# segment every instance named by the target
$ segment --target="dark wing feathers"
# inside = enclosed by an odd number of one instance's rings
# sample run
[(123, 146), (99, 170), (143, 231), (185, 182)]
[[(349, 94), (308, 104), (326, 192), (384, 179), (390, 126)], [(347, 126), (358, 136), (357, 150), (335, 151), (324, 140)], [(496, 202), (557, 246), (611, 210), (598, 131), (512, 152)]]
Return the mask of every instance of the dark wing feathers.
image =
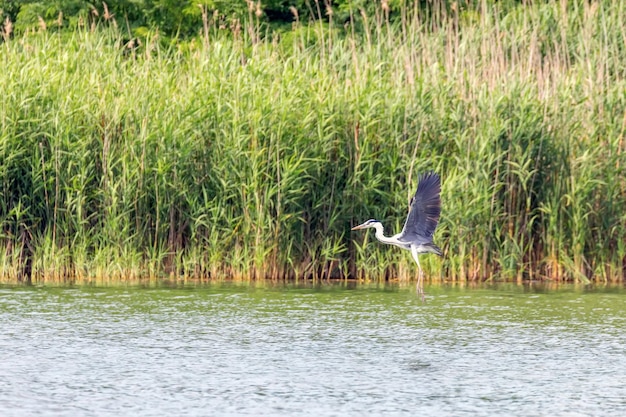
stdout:
[(409, 241), (416, 236), (427, 238), (432, 238), (440, 217), (441, 207), (440, 195), (441, 187), (439, 175), (432, 171), (420, 176), (417, 190), (410, 204), (410, 210), (401, 234), (400, 240)]

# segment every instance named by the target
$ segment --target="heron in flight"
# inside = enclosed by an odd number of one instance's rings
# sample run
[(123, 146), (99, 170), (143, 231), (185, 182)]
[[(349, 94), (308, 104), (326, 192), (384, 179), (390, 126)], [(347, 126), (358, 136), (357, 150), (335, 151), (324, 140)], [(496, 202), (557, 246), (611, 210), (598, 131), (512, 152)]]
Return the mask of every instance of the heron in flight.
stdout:
[(439, 175), (432, 171), (420, 176), (416, 193), (411, 200), (407, 219), (401, 232), (390, 237), (384, 236), (384, 227), (380, 221), (373, 219), (368, 220), (362, 224), (354, 227), (350, 230), (356, 230), (368, 228), (376, 228), (375, 237), (382, 243), (398, 246), (404, 249), (409, 250), (418, 266), (419, 272), (417, 287), (418, 294), (425, 298), (423, 290), (423, 272), (417, 255), (425, 253), (432, 253), (442, 256), (441, 250), (433, 241), (433, 235), (438, 224), (441, 210), (440, 192), (441, 188)]

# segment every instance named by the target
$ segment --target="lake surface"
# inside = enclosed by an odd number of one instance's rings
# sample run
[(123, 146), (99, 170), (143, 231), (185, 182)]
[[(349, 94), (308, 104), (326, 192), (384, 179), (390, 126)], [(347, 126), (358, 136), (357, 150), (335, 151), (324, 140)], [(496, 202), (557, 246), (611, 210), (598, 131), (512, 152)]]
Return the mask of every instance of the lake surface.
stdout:
[(423, 304), (412, 286), (359, 286), (344, 284), (309, 286), (260, 284), (244, 285), (227, 284), (179, 288), (26, 288), (0, 287), (0, 416), (239, 416), (243, 415), (268, 416), (609, 416), (626, 415), (626, 292), (623, 287), (594, 289), (564, 286), (554, 290), (508, 285), (472, 289), (450, 286), (425, 287), (429, 298)]

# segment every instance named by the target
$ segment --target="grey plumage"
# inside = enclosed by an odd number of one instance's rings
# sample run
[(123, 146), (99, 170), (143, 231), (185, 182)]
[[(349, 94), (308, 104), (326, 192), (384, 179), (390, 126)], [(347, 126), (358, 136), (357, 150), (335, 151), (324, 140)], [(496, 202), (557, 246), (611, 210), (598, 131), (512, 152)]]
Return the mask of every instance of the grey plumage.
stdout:
[(417, 287), (418, 291), (423, 297), (422, 278), (423, 273), (419, 262), (418, 255), (424, 253), (432, 253), (442, 256), (441, 250), (433, 241), (433, 236), (439, 221), (441, 210), (440, 192), (441, 188), (440, 178), (437, 173), (430, 171), (420, 176), (416, 192), (410, 202), (409, 213), (401, 232), (391, 237), (384, 236), (384, 228), (379, 220), (371, 219), (351, 229), (356, 230), (367, 228), (376, 228), (375, 236), (380, 242), (397, 246), (410, 251), (419, 268), (419, 275)]
[(440, 191), (441, 191), (440, 179), (439, 175), (431, 171), (421, 176), (418, 183), (418, 187), (415, 194), (411, 200), (409, 213), (406, 220), (402, 231), (398, 237), (399, 241), (420, 246), (424, 246), (424, 252), (431, 252), (441, 256), (441, 251), (433, 242), (433, 236), (438, 223), (441, 211)]

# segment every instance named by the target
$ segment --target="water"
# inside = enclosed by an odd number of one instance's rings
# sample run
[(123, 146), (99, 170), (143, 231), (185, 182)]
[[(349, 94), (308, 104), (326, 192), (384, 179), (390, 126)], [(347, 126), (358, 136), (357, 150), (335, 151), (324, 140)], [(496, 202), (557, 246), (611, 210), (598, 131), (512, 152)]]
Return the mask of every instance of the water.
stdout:
[(626, 293), (623, 288), (589, 290), (567, 287), (555, 291), (513, 286), (473, 289), (430, 286), (428, 303), (422, 304), (411, 287), (356, 287), (343, 284), (316, 287), (215, 285), (201, 288), (0, 288), (0, 416), (165, 416), (357, 416), (368, 415), (395, 416), (579, 416), (626, 415)]

